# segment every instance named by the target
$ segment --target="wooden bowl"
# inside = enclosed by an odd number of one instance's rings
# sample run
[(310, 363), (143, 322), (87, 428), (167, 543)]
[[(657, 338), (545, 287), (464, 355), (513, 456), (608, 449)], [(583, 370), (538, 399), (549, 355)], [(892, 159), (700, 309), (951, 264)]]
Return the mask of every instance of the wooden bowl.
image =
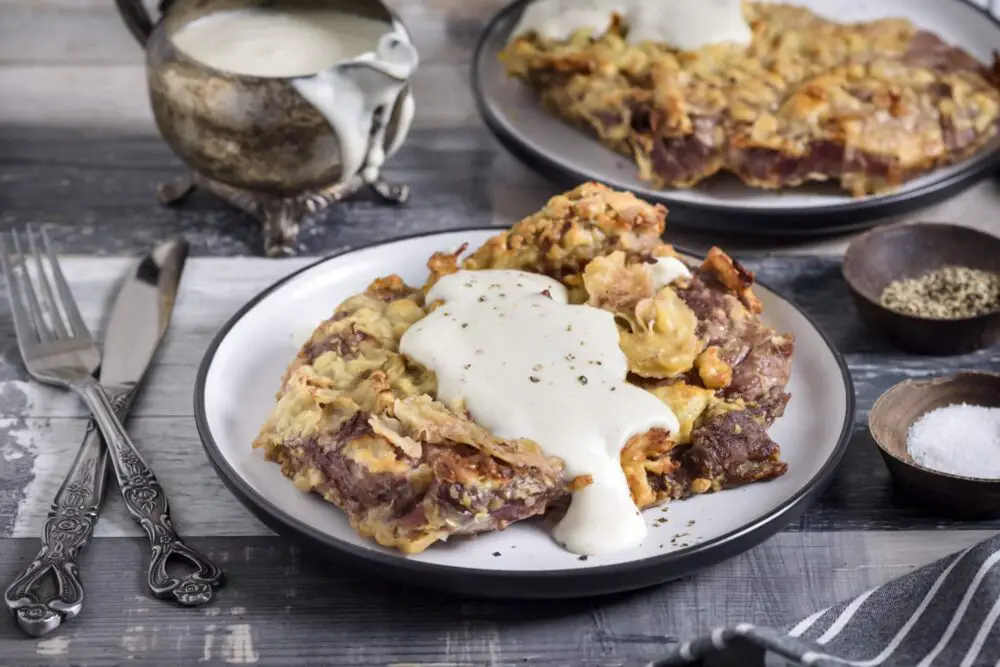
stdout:
[[(1000, 374), (973, 372), (962, 372), (957, 374), (928, 380), (906, 380), (894, 386), (877, 400), (869, 415), (869, 429), (897, 486), (921, 504), (940, 512), (971, 519), (1000, 518), (1000, 480), (963, 477), (928, 469), (915, 464), (907, 450), (907, 437), (910, 426), (921, 416), (934, 409), (960, 403), (1000, 408)], [(955, 447), (961, 447), (961, 433), (955, 433)]]
[(894, 280), (917, 277), (946, 266), (959, 266), (988, 271), (1000, 272), (1000, 238), (969, 228), (945, 224), (919, 223), (910, 225), (883, 227), (863, 234), (851, 243), (845, 255), (842, 270), (860, 316), (870, 328), (883, 336), (891, 343), (907, 351), (924, 354), (944, 355), (965, 353), (993, 345), (1000, 340), (1000, 307), (989, 313), (961, 319), (934, 319), (905, 314), (887, 308), (880, 303), (881, 292)]

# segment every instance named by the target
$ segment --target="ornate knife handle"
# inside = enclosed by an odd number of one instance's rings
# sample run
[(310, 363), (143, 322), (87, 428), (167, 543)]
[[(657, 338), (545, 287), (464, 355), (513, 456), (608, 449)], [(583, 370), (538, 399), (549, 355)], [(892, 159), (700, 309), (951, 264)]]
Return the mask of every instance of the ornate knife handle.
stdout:
[[(62, 622), (77, 616), (83, 607), (84, 591), (78, 576), (76, 557), (92, 536), (103, 498), (107, 456), (95, 423), (92, 419), (88, 424), (83, 440), (70, 469), (51, 505), (42, 533), (42, 546), (30, 565), (5, 591), (5, 604), (15, 615), (22, 630), (32, 636), (41, 636), (57, 628)], [(39, 583), (50, 572), (56, 580), (56, 594), (47, 600), (39, 597)], [(116, 414), (123, 417), (134, 394), (127, 392), (118, 395), (113, 402)]]
[[(129, 438), (122, 425), (113, 412), (113, 405), (104, 388), (94, 382), (75, 387), (89, 406), (103, 435), (127, 509), (133, 518), (145, 531), (150, 541), (152, 552), (148, 575), (148, 584), (153, 594), (160, 598), (173, 598), (182, 605), (193, 606), (209, 602), (213, 595), (213, 587), (220, 585), (223, 575), (222, 570), (184, 543), (174, 530), (169, 515), (169, 504), (164, 490)], [(195, 567), (195, 571), (182, 577), (174, 577), (167, 572), (166, 563), (171, 556), (183, 558)]]

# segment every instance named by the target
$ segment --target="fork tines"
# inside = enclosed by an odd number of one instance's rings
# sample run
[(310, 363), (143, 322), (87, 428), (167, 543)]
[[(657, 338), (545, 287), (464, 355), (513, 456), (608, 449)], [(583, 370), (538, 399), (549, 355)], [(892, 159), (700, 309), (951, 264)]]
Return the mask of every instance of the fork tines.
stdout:
[[(29, 258), (16, 231), (10, 232), (14, 253), (10, 252), (6, 239), (0, 233), (0, 261), (7, 283), (11, 309), (18, 341), (23, 346), (34, 341), (44, 343), (69, 337), (89, 338), (89, 333), (76, 305), (45, 230), (41, 229), (41, 245), (44, 252), (39, 252), (39, 247), (34, 230), (30, 227), (26, 229), (27, 243), (34, 265), (34, 273), (29, 267)], [(48, 261), (43, 261), (43, 253)]]

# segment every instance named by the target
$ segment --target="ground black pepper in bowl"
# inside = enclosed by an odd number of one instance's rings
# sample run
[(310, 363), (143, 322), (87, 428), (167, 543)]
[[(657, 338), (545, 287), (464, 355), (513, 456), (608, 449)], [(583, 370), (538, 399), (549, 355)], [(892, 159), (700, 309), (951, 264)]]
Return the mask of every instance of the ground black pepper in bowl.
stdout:
[(1000, 274), (993, 272), (958, 266), (948, 266), (927, 273), (920, 277), (896, 280), (886, 286), (881, 295), (880, 301), (882, 305), (895, 311), (921, 317), (943, 319), (957, 319), (977, 316), (1000, 309)]
[(843, 276), (849, 287), (858, 313), (872, 331), (899, 348), (915, 353), (945, 355), (971, 352), (1000, 342), (1000, 238), (968, 227), (935, 223), (919, 223), (882, 227), (863, 234), (852, 242), (844, 257)]

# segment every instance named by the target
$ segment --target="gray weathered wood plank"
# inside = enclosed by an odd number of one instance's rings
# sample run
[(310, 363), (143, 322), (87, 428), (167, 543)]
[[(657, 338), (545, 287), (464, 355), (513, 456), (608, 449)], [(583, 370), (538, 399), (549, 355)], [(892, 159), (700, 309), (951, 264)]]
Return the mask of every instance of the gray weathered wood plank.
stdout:
[[(517, 603), (462, 599), (400, 586), (314, 556), (278, 538), (221, 538), (191, 540), (227, 569), (228, 582), (209, 608), (181, 609), (150, 598), (143, 590), (145, 547), (142, 540), (98, 539), (83, 553), (81, 568), (88, 595), (84, 612), (56, 635), (40, 640), (21, 639), (10, 617), (0, 620), (0, 653), (4, 666), (37, 665), (92, 667), (123, 664), (251, 664), (280, 667), (307, 665), (459, 665), (637, 666), (662, 655), (671, 637), (686, 637), (737, 621), (781, 626), (990, 536), (984, 531), (969, 531), (930, 541), (925, 532), (868, 532), (781, 534), (757, 548), (689, 579), (634, 593), (581, 601)], [(9, 580), (36, 551), (35, 540), (6, 540), (0, 550), (0, 580)]]
[[(188, 173), (157, 137), (148, 134), (112, 135), (62, 129), (0, 128), (0, 176), (0, 229), (31, 223), (49, 223), (53, 240), (62, 251), (113, 255), (135, 252), (169, 236), (184, 235), (193, 243), (194, 254), (232, 255), (260, 252), (257, 222), (210, 196), (197, 194), (179, 208), (163, 208), (156, 203), (156, 185), (184, 178)], [(386, 172), (387, 178), (410, 184), (414, 192), (408, 205), (388, 208), (367, 194), (322, 214), (323, 224), (307, 225), (300, 238), (306, 252), (327, 252), (417, 232), (492, 224), (494, 195), (490, 167), (496, 156), (494, 149), (481, 147), (484, 130), (456, 129), (442, 137), (434, 130), (414, 130), (410, 142)], [(541, 200), (556, 192), (551, 187)]]

